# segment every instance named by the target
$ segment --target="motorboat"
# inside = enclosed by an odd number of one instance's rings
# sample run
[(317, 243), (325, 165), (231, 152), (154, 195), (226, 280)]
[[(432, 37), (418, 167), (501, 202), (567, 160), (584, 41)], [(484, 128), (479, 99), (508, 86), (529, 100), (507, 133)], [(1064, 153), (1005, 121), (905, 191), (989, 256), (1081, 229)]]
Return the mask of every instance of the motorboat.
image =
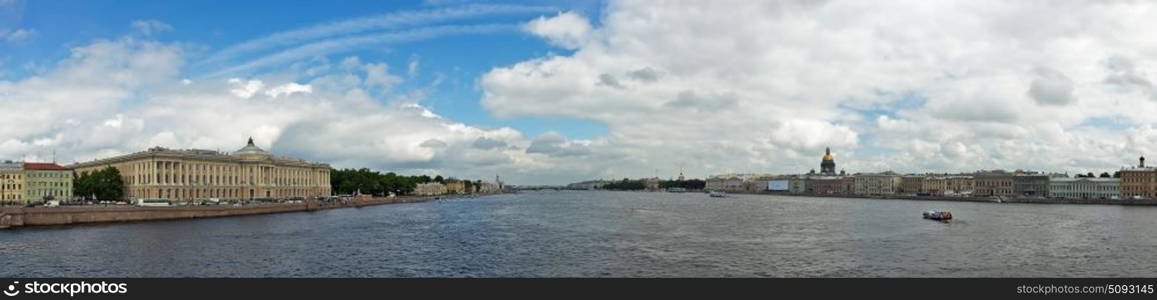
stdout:
[(709, 195), (711, 196), (709, 197), (721, 198), (725, 197), (728, 195), (724, 192), (720, 191), (711, 191)]
[(927, 211), (923, 213), (923, 218), (927, 219), (943, 221), (951, 220), (953, 216), (952, 216), (951, 212), (945, 211), (936, 211)]

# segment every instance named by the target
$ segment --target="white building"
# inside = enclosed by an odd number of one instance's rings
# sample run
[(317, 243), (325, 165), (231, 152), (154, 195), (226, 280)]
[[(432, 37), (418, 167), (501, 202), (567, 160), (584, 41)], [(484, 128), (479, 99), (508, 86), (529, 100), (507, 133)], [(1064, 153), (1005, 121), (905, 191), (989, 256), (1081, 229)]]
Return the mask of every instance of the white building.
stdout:
[(1058, 198), (1083, 199), (1119, 199), (1120, 195), (1120, 178), (1068, 178), (1064, 177), (1058, 178), (1054, 177), (1049, 179), (1049, 197)]

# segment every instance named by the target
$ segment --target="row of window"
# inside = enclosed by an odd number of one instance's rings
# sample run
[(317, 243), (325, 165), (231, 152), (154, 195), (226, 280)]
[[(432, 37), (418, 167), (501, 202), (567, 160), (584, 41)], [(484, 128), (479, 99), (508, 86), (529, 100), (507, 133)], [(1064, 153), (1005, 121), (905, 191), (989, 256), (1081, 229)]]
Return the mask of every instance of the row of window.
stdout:
[(1116, 186), (1099, 185), (1095, 186), (1065, 186), (1054, 186), (1050, 187), (1050, 191), (1118, 191), (1120, 187)]
[[(235, 166), (193, 164), (187, 164), (172, 162), (156, 162), (155, 168), (149, 168), (149, 163), (141, 163), (133, 164), (133, 173), (125, 180), (130, 184), (151, 184), (155, 183), (166, 184), (227, 185), (258, 184), (258, 178), (262, 182), (267, 182), (282, 185), (321, 185), (328, 184), (326, 171), (316, 171), (305, 169), (280, 169), (269, 167), (262, 167), (258, 169), (253, 169)], [(150, 177), (148, 173), (154, 173)], [(244, 180), (246, 176), (249, 180)]]
[(68, 171), (54, 171), (52, 172), (29, 172), (24, 174), (29, 178), (72, 178), (72, 173)]
[(329, 193), (325, 191), (313, 192), (308, 189), (292, 189), (279, 191), (267, 191), (263, 194), (259, 194), (253, 190), (249, 190), (250, 195), (243, 195), (241, 190), (235, 189), (163, 189), (157, 190), (143, 189), (134, 191), (128, 196), (139, 198), (197, 199), (216, 198), (234, 199), (241, 198), (284, 197), (301, 196), (299, 197), (312, 196), (317, 196)]

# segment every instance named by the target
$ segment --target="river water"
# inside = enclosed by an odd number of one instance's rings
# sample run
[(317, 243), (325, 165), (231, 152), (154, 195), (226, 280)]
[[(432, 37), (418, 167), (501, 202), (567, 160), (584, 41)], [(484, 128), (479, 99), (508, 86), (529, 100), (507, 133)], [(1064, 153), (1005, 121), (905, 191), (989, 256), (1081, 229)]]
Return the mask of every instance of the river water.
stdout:
[[(1044, 205), (739, 195), (713, 199), (701, 193), (543, 191), (431, 202), (229, 218), (0, 230), (0, 277), (713, 277), (990, 277), (1157, 276), (1157, 207), (1130, 207), (1103, 205)], [(947, 223), (921, 219), (922, 210), (949, 209), (956, 219)]]

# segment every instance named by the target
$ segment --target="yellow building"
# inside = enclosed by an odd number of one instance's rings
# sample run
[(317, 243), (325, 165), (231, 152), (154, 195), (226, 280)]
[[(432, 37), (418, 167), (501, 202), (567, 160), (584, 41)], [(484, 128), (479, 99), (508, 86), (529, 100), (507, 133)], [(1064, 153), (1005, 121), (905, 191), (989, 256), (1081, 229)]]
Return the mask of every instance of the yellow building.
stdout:
[(464, 181), (446, 181), (444, 184), (448, 194), (462, 194), (467, 193)]
[(413, 194), (420, 196), (428, 196), (443, 195), (447, 193), (447, 189), (445, 185), (435, 182), (425, 183), (417, 184), (414, 190)]
[(312, 163), (301, 159), (276, 157), (254, 145), (253, 140), (249, 139), (248, 144), (235, 152), (228, 154), (207, 150), (178, 150), (155, 147), (146, 151), (89, 162), (79, 163), (72, 167), (77, 173), (92, 172), (111, 166), (117, 168), (124, 179), (126, 199), (139, 199), (203, 200), (213, 198), (226, 200), (277, 199), (306, 198), (331, 195), (330, 165), (322, 163)]
[(35, 202), (50, 200), (68, 200), (72, 198), (73, 190), (73, 175), (72, 171), (55, 163), (23, 163), (23, 169), (25, 200)]
[(5, 203), (24, 203), (25, 199), (25, 183), (23, 169), (23, 164), (19, 162), (6, 161), (0, 163), (0, 202)]

